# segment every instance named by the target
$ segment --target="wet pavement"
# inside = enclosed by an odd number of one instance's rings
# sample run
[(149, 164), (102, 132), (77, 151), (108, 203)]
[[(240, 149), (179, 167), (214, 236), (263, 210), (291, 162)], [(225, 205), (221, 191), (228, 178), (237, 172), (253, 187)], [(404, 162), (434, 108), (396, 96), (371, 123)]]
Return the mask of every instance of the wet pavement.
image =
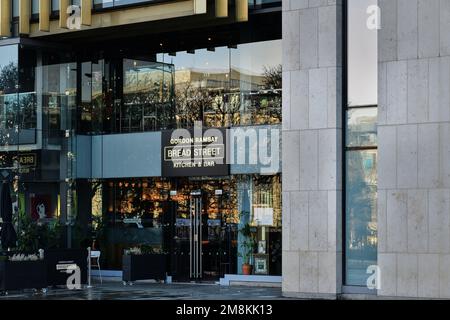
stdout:
[(110, 282), (96, 283), (90, 288), (84, 287), (79, 290), (70, 290), (66, 288), (55, 288), (49, 289), (44, 293), (40, 291), (29, 290), (23, 291), (11, 291), (0, 296), (0, 300), (10, 299), (15, 300), (278, 300), (283, 299), (281, 292), (281, 288), (265, 287), (233, 286), (220, 286), (216, 284), (169, 284), (159, 283), (137, 282), (132, 285), (125, 286), (120, 282)]

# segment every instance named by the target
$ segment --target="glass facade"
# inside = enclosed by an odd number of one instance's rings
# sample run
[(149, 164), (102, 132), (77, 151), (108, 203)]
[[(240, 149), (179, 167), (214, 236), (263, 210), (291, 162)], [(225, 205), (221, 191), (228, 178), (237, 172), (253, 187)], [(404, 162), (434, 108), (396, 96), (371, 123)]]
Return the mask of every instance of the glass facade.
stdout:
[[(214, 178), (209, 177), (166, 179), (159, 178), (125, 179), (113, 180), (93, 184), (94, 191), (93, 206), (94, 224), (98, 225), (96, 242), (105, 254), (105, 267), (111, 269), (120, 269), (122, 262), (121, 258), (124, 250), (131, 247), (144, 245), (152, 247), (154, 252), (161, 252), (172, 255), (172, 259), (179, 260), (189, 255), (189, 227), (191, 194), (192, 190), (202, 190), (203, 194), (202, 199), (204, 278), (222, 276), (226, 273), (242, 273), (242, 244), (246, 240), (240, 231), (246, 223), (251, 229), (251, 235), (256, 241), (253, 253), (270, 257), (267, 275), (281, 275), (281, 176), (268, 176), (249, 175)], [(272, 212), (270, 221), (260, 221), (260, 215), (262, 208)], [(169, 236), (171, 225), (175, 235), (172, 240)], [(181, 281), (184, 270), (177, 270)], [(257, 242), (262, 245), (258, 252)]]
[(81, 103), (78, 115), (78, 127), (77, 132), (81, 134), (102, 134), (156, 131), (174, 127), (175, 110), (173, 92), (173, 66), (160, 64), (156, 62), (122, 58), (108, 58), (95, 61), (88, 61), (80, 63), (81, 75)]
[[(73, 182), (76, 176), (73, 154), (74, 147), (74, 136), (77, 88), (77, 73), (76, 64), (69, 62), (65, 55), (23, 45), (0, 46), (0, 118), (0, 171), (3, 179), (8, 181), (12, 184), (14, 215), (17, 232), (37, 232), (36, 239), (19, 237), (18, 248), (25, 251), (70, 245), (70, 240), (61, 235), (50, 241), (47, 231), (54, 232), (57, 224), (68, 224), (62, 232), (67, 233), (72, 220), (76, 215), (76, 194)], [(39, 220), (44, 224), (35, 224)]]
[[(228, 46), (156, 54), (146, 60), (127, 58), (107, 58), (81, 64), (81, 96), (82, 108), (79, 113), (79, 131), (85, 134), (101, 135), (101, 140), (111, 133), (135, 133), (180, 128), (191, 128), (195, 121), (201, 121), (205, 127), (218, 127), (268, 125), (279, 125), (281, 121), (281, 40), (269, 40)], [(137, 246), (151, 247), (152, 251), (166, 253), (178, 267), (173, 272), (175, 280), (186, 280), (188, 262), (183, 260), (189, 256), (190, 205), (193, 199), (191, 193), (198, 189), (202, 192), (203, 279), (216, 279), (226, 273), (241, 274), (246, 249), (244, 244), (254, 241), (250, 261), (255, 265), (255, 259), (267, 261), (267, 270), (260, 274), (281, 275), (281, 175), (266, 176), (237, 174), (223, 177), (151, 178), (98, 179), (91, 183), (93, 231), (96, 243), (104, 253), (103, 262), (105, 268), (117, 270), (122, 267), (122, 255), (124, 251)], [(251, 233), (243, 235), (240, 230), (248, 227)]]
[(349, 149), (346, 153), (346, 233), (346, 284), (353, 286), (366, 286), (368, 276), (367, 271), (368, 267), (377, 264), (377, 158), (377, 149), (355, 150)]
[(372, 29), (377, 26), (372, 26), (372, 16), (374, 12), (372, 7), (377, 5), (378, 0), (348, 0), (347, 8), (347, 31), (347, 48), (348, 102), (348, 106), (364, 106), (377, 105), (378, 79), (378, 50), (377, 29)]
[(262, 125), (275, 125), (281, 123), (281, 77), (281, 40), (271, 40), (239, 45), (235, 48), (221, 47), (176, 52), (171, 54), (159, 53), (144, 60), (125, 58), (108, 58), (81, 63), (81, 109), (78, 114), (79, 118), (78, 132), (82, 134), (106, 134), (157, 131), (176, 128), (191, 128), (195, 121), (201, 121), (205, 127), (220, 127)]
[(232, 48), (228, 47), (216, 47), (212, 49), (202, 49), (189, 52), (178, 52), (174, 55), (164, 54), (159, 54), (157, 58), (159, 62), (168, 63), (175, 67), (175, 89), (176, 123), (177, 127), (191, 127), (195, 121), (202, 121), (204, 126), (213, 127), (221, 127), (251, 125), (269, 125), (281, 123), (281, 77), (281, 40), (272, 40), (238, 45)]
[(149, 62), (126, 59), (123, 62), (123, 104), (120, 119), (120, 132), (154, 131), (159, 130), (168, 129), (172, 127), (175, 119), (174, 88), (174, 78), (175, 74), (173, 65), (155, 62)]
[(36, 95), (34, 84), (34, 65), (35, 57), (26, 50), (19, 50), (18, 45), (0, 46), (0, 54), (2, 58), (0, 62), (0, 146), (5, 149), (18, 148), (19, 145), (26, 145), (36, 143), (37, 118)]
[[(110, 43), (79, 50), (35, 43), (0, 47), (0, 131), (0, 173), (14, 184), (15, 221), (18, 233), (36, 228), (43, 232), (38, 241), (19, 240), (20, 248), (81, 248), (91, 244), (102, 251), (101, 264), (104, 269), (121, 270), (123, 253), (135, 247), (151, 248), (152, 252), (164, 254), (172, 261), (168, 272), (174, 274), (174, 280), (184, 281), (190, 278), (187, 261), (192, 217), (201, 215), (202, 279), (215, 281), (225, 274), (243, 274), (243, 264), (253, 263), (255, 275), (281, 275), (281, 173), (276, 169), (268, 175), (260, 175), (256, 164), (253, 169), (240, 168), (234, 174), (229, 167), (225, 176), (162, 177), (161, 162), (156, 161), (144, 163), (157, 174), (135, 174), (135, 172), (150, 172), (144, 168), (129, 168), (103, 177), (107, 160), (94, 164), (94, 153), (101, 152), (101, 158), (112, 153), (102, 153), (107, 141), (116, 141), (117, 137), (127, 137), (122, 142), (141, 149), (137, 142), (150, 145), (150, 153), (160, 153), (162, 133), (176, 128), (191, 129), (196, 121), (201, 121), (205, 127), (241, 127), (262, 126), (278, 128), (281, 123), (281, 41), (275, 32), (268, 36), (258, 33), (232, 39), (222, 37), (197, 46), (196, 39), (180, 44), (170, 53), (160, 47), (142, 49), (139, 44), (128, 44), (126, 49), (111, 48)], [(137, 149), (128, 159), (134, 161), (133, 157), (148, 156)], [(192, 213), (193, 203), (197, 203), (197, 215)], [(49, 241), (47, 234), (55, 237)]]
[(347, 8), (348, 19), (347, 24), (347, 57), (348, 63), (347, 67), (348, 83), (347, 99), (345, 115), (346, 124), (345, 141), (345, 239), (344, 284), (348, 286), (366, 287), (369, 278), (368, 267), (377, 265), (377, 246), (378, 242), (377, 229), (377, 118), (378, 114), (377, 105), (377, 29), (371, 30), (367, 27), (367, 9), (372, 5), (377, 5), (377, 0), (349, 0)]
[(6, 46), (0, 47), (0, 51), (2, 58), (0, 62), (0, 123), (2, 142), (4, 145), (9, 143), (9, 133), (13, 130), (16, 123), (16, 116), (15, 112), (19, 101), (19, 92), (18, 51), (18, 46), (13, 45), (11, 46)]

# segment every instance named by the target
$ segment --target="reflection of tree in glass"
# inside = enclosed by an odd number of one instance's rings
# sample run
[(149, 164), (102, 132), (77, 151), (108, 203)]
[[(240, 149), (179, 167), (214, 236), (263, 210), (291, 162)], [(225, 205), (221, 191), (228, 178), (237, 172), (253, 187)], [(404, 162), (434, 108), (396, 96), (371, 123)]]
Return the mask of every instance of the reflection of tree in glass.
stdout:
[[(194, 121), (203, 121), (206, 126), (213, 127), (222, 127), (232, 125), (255, 124), (273, 124), (281, 122), (281, 95), (282, 69), (280, 65), (273, 67), (264, 67), (264, 72), (262, 76), (254, 76), (243, 74), (236, 70), (232, 70), (232, 76), (237, 79), (219, 81), (216, 79), (229, 74), (208, 74), (207, 79), (192, 70), (190, 76), (180, 74), (179, 79), (184, 80), (177, 83), (175, 91), (177, 122), (178, 127), (187, 127), (192, 126)], [(248, 91), (243, 87), (249, 87)]]
[[(8, 129), (13, 128), (16, 122), (15, 115), (16, 115), (17, 105), (18, 73), (18, 68), (16, 62), (11, 62), (3, 66), (0, 70), (0, 129)], [(2, 131), (0, 135), (0, 145), (8, 145), (10, 138), (10, 133), (7, 131)]]
[[(36, 98), (35, 93), (19, 93), (18, 82), (18, 68), (16, 63), (11, 62), (0, 69), (0, 127), (3, 129), (28, 129), (36, 127)], [(0, 145), (5, 145), (10, 137), (10, 132), (7, 132), (1, 135)]]
[(264, 88), (267, 90), (272, 90), (281, 89), (282, 87), (282, 66), (281, 64), (273, 67), (269, 67), (265, 66), (263, 68), (263, 73), (264, 79), (263, 77)]
[(124, 91), (123, 95), (124, 101), (124, 107), (122, 119), (122, 131), (148, 131), (172, 128), (174, 122), (173, 75), (173, 66), (159, 63), (149, 63), (148, 65), (136, 67), (126, 70), (124, 76)]
[[(347, 173), (348, 184), (347, 197), (348, 208), (347, 209), (347, 228), (348, 232), (347, 239), (347, 245), (350, 250), (349, 253), (354, 258), (361, 255), (361, 258), (372, 259), (376, 259), (376, 243), (370, 241), (376, 237), (376, 226), (374, 226), (376, 219), (376, 181), (373, 177), (376, 173), (375, 161), (373, 152), (361, 152), (358, 151), (349, 153), (348, 158), (348, 168), (352, 168)], [(370, 166), (366, 163), (372, 158), (373, 163)]]
[(28, 93), (24, 94), (20, 94), (19, 101), (19, 115), (18, 124), (20, 128), (25, 129), (35, 128), (37, 120), (36, 117), (36, 95), (33, 93)]
[(16, 92), (18, 81), (18, 67), (16, 63), (12, 62), (10, 62), (10, 63), (4, 66), (0, 69), (0, 94), (5, 94), (12, 93)]
[(276, 66), (264, 66), (263, 69), (262, 87), (256, 92), (251, 92), (246, 99), (249, 100), (249, 111), (251, 115), (251, 124), (276, 124), (281, 123), (282, 115), (281, 101), (282, 101), (281, 93), (282, 85), (282, 68), (281, 64)]
[(212, 98), (209, 93), (207, 89), (194, 86), (191, 82), (190, 82), (177, 85), (175, 89), (175, 100), (177, 119), (177, 127), (188, 127), (193, 126), (194, 122), (203, 120), (203, 114), (205, 109), (209, 107), (212, 103)]

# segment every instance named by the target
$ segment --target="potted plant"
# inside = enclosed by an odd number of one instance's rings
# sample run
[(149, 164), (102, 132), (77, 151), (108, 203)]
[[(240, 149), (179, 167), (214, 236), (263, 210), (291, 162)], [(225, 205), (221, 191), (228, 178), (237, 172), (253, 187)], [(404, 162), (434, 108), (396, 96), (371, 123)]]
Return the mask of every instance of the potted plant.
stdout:
[(122, 262), (123, 280), (124, 284), (131, 283), (132, 281), (153, 279), (158, 280), (164, 280), (166, 275), (166, 264), (167, 256), (158, 248), (144, 245), (142, 246), (130, 248), (124, 251)]
[(9, 256), (2, 256), (0, 260), (0, 290), (4, 292), (11, 290), (18, 290), (30, 288), (37, 289), (45, 289), (47, 286), (46, 275), (46, 262), (37, 254), (16, 253)]
[[(41, 277), (46, 281), (46, 286), (66, 285), (67, 279), (70, 276), (66, 272), (65, 266), (75, 264), (80, 268), (82, 284), (87, 282), (87, 250), (83, 248), (79, 249), (70, 249), (66, 248), (62, 245), (63, 227), (57, 219), (43, 222), (35, 221), (28, 215), (23, 215), (20, 219), (20, 231), (18, 241), (17, 252), (24, 254), (34, 253), (42, 249), (44, 258), (38, 261), (23, 259), (14, 259), (7, 263), (14, 262), (14, 266), (19, 269), (19, 262), (24, 266), (20, 268), (25, 268), (25, 265), (30, 265), (43, 264), (45, 267), (46, 275)], [(35, 268), (31, 273), (36, 274), (40, 271), (40, 266)], [(9, 273), (8, 268), (3, 268)]]
[(250, 262), (251, 257), (254, 252), (256, 243), (253, 234), (251, 227), (247, 222), (239, 231), (241, 235), (242, 235), (244, 239), (241, 243), (241, 248), (240, 255), (243, 259), (242, 270), (243, 275), (251, 275), (252, 273), (253, 267)]
[(42, 289), (47, 287), (46, 275), (46, 263), (39, 247), (41, 240), (41, 232), (42, 226), (37, 225), (29, 216), (25, 216), (21, 224), (21, 230), (18, 237), (17, 245), (14, 251), (8, 251), (0, 260), (0, 290), (4, 292), (11, 290), (28, 289), (26, 288)]

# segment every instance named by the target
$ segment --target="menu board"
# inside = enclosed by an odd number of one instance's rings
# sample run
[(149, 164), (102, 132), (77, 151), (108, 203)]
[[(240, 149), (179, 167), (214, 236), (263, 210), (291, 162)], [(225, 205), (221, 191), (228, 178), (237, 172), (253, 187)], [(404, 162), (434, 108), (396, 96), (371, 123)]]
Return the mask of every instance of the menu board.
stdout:
[(274, 212), (273, 208), (265, 207), (256, 207), (253, 209), (254, 217), (253, 215), (254, 224), (258, 225), (259, 226), (273, 226), (273, 222)]

